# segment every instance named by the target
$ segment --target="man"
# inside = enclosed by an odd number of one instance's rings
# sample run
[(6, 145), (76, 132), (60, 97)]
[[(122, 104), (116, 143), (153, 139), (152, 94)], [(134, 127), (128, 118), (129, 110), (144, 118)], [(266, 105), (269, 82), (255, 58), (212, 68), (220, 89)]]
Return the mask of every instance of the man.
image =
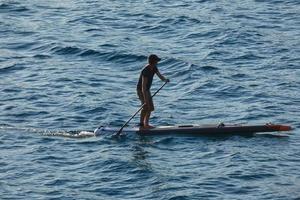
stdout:
[(143, 69), (140, 75), (139, 80), (137, 86), (137, 93), (140, 100), (143, 105), (145, 103), (141, 111), (140, 120), (140, 126), (147, 129), (152, 128), (154, 127), (150, 125), (149, 126), (149, 122), (150, 116), (152, 111), (154, 111), (154, 106), (151, 95), (150, 90), (151, 87), (154, 74), (155, 74), (163, 81), (169, 82), (169, 79), (167, 79), (162, 75), (160, 73), (157, 67), (158, 62), (161, 60), (157, 55), (151, 54), (148, 58), (148, 63)]

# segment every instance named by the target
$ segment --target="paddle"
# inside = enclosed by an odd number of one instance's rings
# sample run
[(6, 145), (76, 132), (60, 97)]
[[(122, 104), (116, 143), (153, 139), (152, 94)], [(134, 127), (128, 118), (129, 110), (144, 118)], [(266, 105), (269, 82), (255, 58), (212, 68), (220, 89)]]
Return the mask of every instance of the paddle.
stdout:
[[(120, 129), (118, 132), (113, 135), (118, 136), (121, 134), (121, 133), (124, 127), (138, 114), (145, 104), (145, 102), (133, 115)], [(152, 95), (152, 99), (153, 98), (168, 82), (168, 81), (167, 81)]]

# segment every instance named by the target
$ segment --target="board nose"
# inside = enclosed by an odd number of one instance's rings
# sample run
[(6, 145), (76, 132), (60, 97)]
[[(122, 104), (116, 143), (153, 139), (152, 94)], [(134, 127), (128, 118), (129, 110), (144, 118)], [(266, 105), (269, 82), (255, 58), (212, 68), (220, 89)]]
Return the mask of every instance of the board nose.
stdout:
[(292, 127), (291, 126), (281, 125), (280, 124), (279, 131), (288, 131), (292, 130)]
[(290, 126), (284, 125), (269, 124), (268, 124), (266, 125), (276, 131), (289, 131), (294, 129)]

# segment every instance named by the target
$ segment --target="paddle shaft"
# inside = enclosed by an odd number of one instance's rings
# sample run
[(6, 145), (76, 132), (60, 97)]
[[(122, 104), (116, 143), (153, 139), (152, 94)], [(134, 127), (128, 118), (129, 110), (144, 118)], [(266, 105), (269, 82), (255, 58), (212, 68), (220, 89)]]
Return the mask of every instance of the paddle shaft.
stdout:
[[(144, 103), (133, 115), (120, 129), (116, 134), (117, 135), (119, 135), (122, 131), (125, 126), (142, 110), (143, 106), (147, 103)], [(168, 82), (165, 82), (151, 97), (153, 98)]]

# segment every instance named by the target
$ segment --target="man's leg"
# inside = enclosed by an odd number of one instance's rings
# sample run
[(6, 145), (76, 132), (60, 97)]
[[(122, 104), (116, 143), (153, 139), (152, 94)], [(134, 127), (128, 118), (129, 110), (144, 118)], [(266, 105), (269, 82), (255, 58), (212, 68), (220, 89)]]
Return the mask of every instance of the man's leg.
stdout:
[(155, 127), (150, 125), (149, 126), (149, 121), (151, 113), (151, 110), (149, 113), (148, 111), (145, 117), (144, 124), (144, 126), (143, 127), (147, 129), (150, 129)]
[(144, 121), (144, 127), (147, 128), (149, 127), (149, 121), (151, 113), (151, 111), (147, 111), (145, 114)]
[(144, 121), (146, 114), (147, 111), (143, 108), (141, 111), (140, 118), (140, 126), (144, 126)]
[(145, 113), (144, 123), (144, 127), (147, 128), (153, 128), (153, 126), (149, 125), (150, 115), (151, 117), (151, 112), (154, 111), (154, 107), (152, 97), (149, 101), (149, 104), (147, 108), (148, 108), (146, 114)]
[[(144, 119), (146, 114), (146, 110), (145, 107), (143, 107), (140, 114), (140, 121), (139, 126), (143, 127), (144, 125)], [(143, 93), (139, 90), (137, 90), (137, 94), (141, 102), (141, 107), (144, 103), (144, 98)]]

